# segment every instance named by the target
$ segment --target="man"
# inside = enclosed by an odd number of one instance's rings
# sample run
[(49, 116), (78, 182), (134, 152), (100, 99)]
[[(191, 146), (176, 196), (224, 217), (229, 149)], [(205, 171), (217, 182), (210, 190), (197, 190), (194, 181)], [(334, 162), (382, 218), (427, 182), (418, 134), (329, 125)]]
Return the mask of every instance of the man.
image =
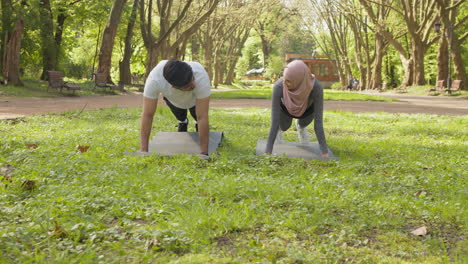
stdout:
[(163, 98), (178, 121), (178, 132), (186, 132), (188, 127), (187, 110), (189, 110), (191, 115), (196, 121), (195, 128), (199, 132), (200, 146), (200, 156), (208, 156), (209, 128), (209, 119), (208, 117), (210, 92), (210, 80), (208, 75), (202, 65), (197, 62), (187, 62), (176, 60), (162, 60), (150, 73), (145, 83), (140, 137), (141, 141), (140, 152), (148, 152), (149, 137), (151, 133), (151, 129), (154, 115), (156, 111), (159, 94), (162, 94)]

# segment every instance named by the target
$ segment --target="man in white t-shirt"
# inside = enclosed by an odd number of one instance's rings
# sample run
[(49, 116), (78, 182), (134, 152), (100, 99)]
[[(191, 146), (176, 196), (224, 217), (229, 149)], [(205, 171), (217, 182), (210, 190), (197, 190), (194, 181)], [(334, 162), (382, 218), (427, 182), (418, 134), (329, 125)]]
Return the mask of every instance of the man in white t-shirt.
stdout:
[(206, 71), (200, 63), (196, 62), (187, 62), (176, 60), (163, 60), (152, 70), (147, 79), (145, 84), (141, 128), (141, 152), (148, 152), (149, 137), (151, 133), (151, 129), (154, 115), (156, 111), (159, 94), (162, 94), (163, 98), (179, 122), (178, 127), (178, 132), (186, 132), (188, 124), (187, 113), (188, 109), (192, 116), (196, 121), (195, 129), (199, 132), (200, 144), (200, 155), (204, 156), (208, 156), (209, 128), (209, 120), (208, 113), (209, 109), (210, 87), (210, 79)]

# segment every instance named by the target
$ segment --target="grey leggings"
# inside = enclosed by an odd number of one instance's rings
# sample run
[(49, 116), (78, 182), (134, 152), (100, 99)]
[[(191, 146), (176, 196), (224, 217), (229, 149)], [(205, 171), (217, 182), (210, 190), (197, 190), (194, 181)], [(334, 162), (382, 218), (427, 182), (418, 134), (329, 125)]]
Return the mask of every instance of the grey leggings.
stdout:
[[(282, 109), (281, 109), (279, 117), (279, 126), (282, 131), (287, 131), (290, 127), (291, 126), (293, 117), (288, 113), (287, 113)], [(301, 128), (307, 127), (313, 120), (314, 119), (314, 115), (313, 111), (308, 113), (305, 117), (304, 115), (296, 119), (300, 120), (298, 121)], [(311, 106), (313, 110), (313, 105), (312, 105), (308, 107), (310, 108)]]

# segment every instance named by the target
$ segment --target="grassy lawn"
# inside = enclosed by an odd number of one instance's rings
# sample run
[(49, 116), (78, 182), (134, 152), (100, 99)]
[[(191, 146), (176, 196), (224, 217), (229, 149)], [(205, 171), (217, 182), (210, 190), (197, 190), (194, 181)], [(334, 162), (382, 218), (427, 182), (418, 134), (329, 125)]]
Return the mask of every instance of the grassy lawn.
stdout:
[[(425, 85), (423, 86), (411, 86), (407, 88), (408, 92), (403, 94), (417, 95), (421, 95), (442, 96), (446, 96), (463, 98), (468, 99), (468, 91), (462, 91), (451, 94), (446, 93), (442, 94), (437, 92), (436, 93), (432, 92), (428, 92), (430, 88), (434, 88), (434, 85)], [(386, 92), (390, 92), (395, 93), (396, 91), (392, 89), (391, 89)]]
[[(210, 98), (219, 99), (270, 99), (272, 95), (271, 85), (268, 89), (261, 89), (251, 90), (243, 89), (228, 91), (213, 92)], [(331, 90), (332, 89), (324, 89), (324, 100), (335, 100), (358, 101), (386, 101), (384, 102), (399, 101), (395, 99), (380, 96), (355, 93), (351, 92)]]
[[(226, 133), (219, 155), (208, 161), (184, 155), (173, 157), (152, 156), (148, 157), (126, 156), (123, 152), (133, 151), (138, 147), (140, 109), (110, 109), (40, 116), (15, 121), (1, 121), (0, 166), (3, 176), (0, 185), (0, 263), (449, 263), (467, 263), (466, 225), (468, 117), (394, 114), (355, 114), (347, 112), (325, 112), (325, 127), (328, 144), (340, 161), (307, 161), (279, 156), (254, 156), (256, 141), (267, 137), (270, 117), (269, 111), (257, 109), (235, 110), (212, 109), (211, 128)], [(155, 130), (174, 131), (174, 119), (167, 108), (159, 107), (154, 124)], [(428, 232), (426, 236), (413, 236), (410, 231), (426, 225)], [(285, 132), (286, 140), (296, 140), (295, 131)], [(90, 146), (87, 152), (77, 152), (77, 145)]]
[[(24, 86), (21, 87), (9, 85), (5, 86), (0, 86), (0, 97), (4, 96), (7, 97), (52, 97), (75, 96), (83, 96), (104, 95), (117, 94), (121, 92), (117, 91), (111, 91), (108, 89), (99, 88), (99, 87), (95, 90), (93, 90), (94, 86), (94, 82), (87, 80), (76, 80), (70, 81), (70, 83), (77, 84), (82, 88), (74, 93), (65, 89), (62, 90), (62, 93), (55, 89), (51, 89), (47, 90), (48, 83), (47, 81), (33, 80), (23, 80)], [(126, 90), (135, 91), (139, 89), (137, 88), (126, 86)]]

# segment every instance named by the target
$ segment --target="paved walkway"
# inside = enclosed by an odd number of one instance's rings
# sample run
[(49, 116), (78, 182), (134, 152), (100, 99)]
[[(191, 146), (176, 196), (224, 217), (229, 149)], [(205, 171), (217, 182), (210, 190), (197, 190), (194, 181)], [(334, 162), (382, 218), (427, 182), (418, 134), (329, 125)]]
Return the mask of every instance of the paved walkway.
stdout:
[[(12, 98), (0, 97), (0, 119), (7, 119), (33, 115), (37, 114), (54, 113), (62, 112), (72, 110), (86, 110), (113, 107), (141, 107), (142, 103), (142, 97), (141, 93), (129, 93), (125, 95), (118, 95), (83, 97), (38, 98)], [(346, 101), (325, 101), (324, 106), (326, 110), (333, 110), (357, 112), (378, 112), (401, 113), (419, 113), (453, 115), (468, 115), (468, 99), (440, 96), (422, 96), (391, 94), (378, 94), (378, 95), (391, 97), (399, 99), (399, 102)], [(210, 105), (215, 108), (248, 108), (253, 107), (266, 108), (270, 108), (270, 100), (252, 99), (212, 99)], [(165, 104), (161, 100), (159, 104)]]

